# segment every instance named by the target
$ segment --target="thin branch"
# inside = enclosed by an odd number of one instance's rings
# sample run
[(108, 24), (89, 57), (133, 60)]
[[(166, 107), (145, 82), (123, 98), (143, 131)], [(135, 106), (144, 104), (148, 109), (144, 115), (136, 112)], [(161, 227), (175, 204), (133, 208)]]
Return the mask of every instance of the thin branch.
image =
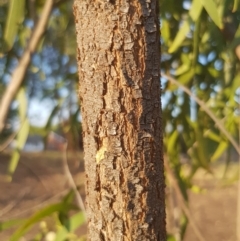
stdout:
[(205, 241), (205, 239), (202, 235), (187, 205), (184, 199), (175, 176), (170, 167), (168, 163), (168, 161), (166, 157), (164, 157), (165, 161), (164, 162), (165, 169), (168, 175), (168, 177), (172, 184), (176, 192), (181, 207), (183, 211), (187, 217), (191, 226), (192, 226), (193, 230), (195, 233), (199, 241)]
[(37, 25), (31, 37), (28, 45), (21, 58), (17, 67), (13, 72), (11, 81), (7, 87), (7, 88), (4, 93), (0, 104), (0, 134), (5, 126), (5, 122), (10, 105), (13, 99), (22, 83), (28, 66), (30, 62), (31, 56), (31, 54), (35, 51), (41, 37), (46, 27), (48, 19), (50, 15), (53, 4), (53, 0), (47, 0), (44, 5), (42, 13)]
[(36, 178), (42, 185), (46, 191), (46, 192), (50, 192), (49, 186), (46, 184), (45, 183), (37, 173), (34, 168), (30, 167), (32, 166), (26, 163), (28, 162), (24, 162), (20, 160), (19, 159), (19, 163), (26, 167)]
[(69, 190), (70, 189), (66, 189), (62, 191), (51, 197), (44, 201), (42, 201), (43, 197), (45, 197), (45, 195), (42, 197), (38, 197), (37, 200), (39, 200), (39, 204), (36, 205), (20, 211), (14, 214), (6, 216), (6, 214), (3, 219), (0, 220), (2, 221), (7, 220), (18, 217), (22, 215), (31, 211), (33, 211), (42, 207), (54, 200), (60, 196), (65, 195)]
[(224, 134), (231, 143), (239, 155), (240, 155), (240, 148), (235, 140), (231, 135), (226, 129), (222, 123), (208, 107), (206, 104), (197, 97), (186, 87), (180, 83), (175, 79), (174, 78), (163, 73), (161, 73), (161, 76), (167, 79), (179, 87), (187, 94), (196, 101), (199, 105), (209, 116), (215, 123), (218, 127), (220, 131)]
[(0, 210), (0, 217), (11, 211), (17, 204), (19, 204), (26, 194), (27, 194), (31, 191), (30, 188), (26, 188), (28, 189), (25, 189), (22, 191), (20, 193), (19, 197), (18, 197), (13, 201), (10, 203), (4, 208)]
[(86, 218), (86, 212), (84, 204), (81, 196), (78, 190), (72, 175), (71, 174), (68, 164), (67, 159), (67, 149), (68, 143), (66, 139), (65, 140), (64, 146), (63, 161), (63, 166), (65, 174), (68, 180), (69, 184), (73, 190), (76, 196), (79, 208), (82, 210)]
[(7, 139), (4, 143), (0, 145), (0, 152), (2, 152), (8, 147), (18, 134), (21, 130), (23, 126), (23, 124), (26, 120), (26, 116), (24, 119), (20, 124), (20, 126), (17, 131), (13, 132)]
[(11, 143), (15, 138), (20, 130), (20, 128), (17, 132), (13, 132), (7, 139), (4, 143), (0, 145), (0, 152), (3, 152)]

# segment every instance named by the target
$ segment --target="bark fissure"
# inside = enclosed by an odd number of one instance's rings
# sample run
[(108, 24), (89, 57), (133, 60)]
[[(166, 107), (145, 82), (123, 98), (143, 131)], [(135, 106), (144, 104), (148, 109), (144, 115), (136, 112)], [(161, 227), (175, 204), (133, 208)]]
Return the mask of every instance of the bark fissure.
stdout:
[(75, 14), (78, 49), (78, 64), (80, 84), (79, 92), (82, 109), (85, 161), (86, 177), (87, 175), (86, 188), (87, 197), (86, 202), (88, 220), (89, 240), (133, 241), (150, 240), (165, 241), (166, 236), (165, 231), (164, 188), (162, 142), (161, 117), (159, 61), (160, 61), (159, 34), (156, 0), (75, 0), (74, 9)]

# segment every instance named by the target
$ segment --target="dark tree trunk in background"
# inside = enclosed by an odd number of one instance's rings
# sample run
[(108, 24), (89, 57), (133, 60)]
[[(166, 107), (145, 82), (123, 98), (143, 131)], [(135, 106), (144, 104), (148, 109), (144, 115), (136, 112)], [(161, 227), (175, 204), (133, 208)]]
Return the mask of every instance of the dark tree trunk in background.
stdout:
[(157, 0), (75, 0), (74, 10), (76, 25), (78, 51), (79, 87), (83, 125), (86, 178), (86, 204), (88, 220), (88, 239), (92, 241), (146, 241), (151, 240), (166, 241), (165, 225), (164, 176), (160, 88), (160, 47), (157, 5)]

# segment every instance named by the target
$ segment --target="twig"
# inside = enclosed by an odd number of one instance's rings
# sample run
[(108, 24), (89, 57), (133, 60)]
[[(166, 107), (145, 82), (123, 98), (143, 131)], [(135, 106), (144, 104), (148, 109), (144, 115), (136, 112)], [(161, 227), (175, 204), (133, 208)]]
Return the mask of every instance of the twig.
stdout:
[(50, 192), (50, 190), (48, 186), (43, 182), (41, 178), (30, 165), (25, 162), (24, 162), (20, 160), (19, 159), (19, 163), (20, 163), (26, 167), (36, 178), (42, 185), (47, 192)]
[(240, 148), (237, 143), (231, 135), (226, 129), (223, 125), (222, 123), (207, 106), (206, 104), (193, 94), (191, 92), (189, 89), (180, 83), (175, 79), (174, 78), (163, 73), (161, 73), (161, 76), (167, 79), (179, 87), (192, 98), (196, 101), (199, 105), (209, 116), (215, 123), (218, 127), (220, 131), (224, 134), (231, 143), (239, 155), (240, 155)]
[(0, 152), (4, 151), (11, 143), (15, 138), (18, 134), (22, 128), (23, 126), (23, 124), (26, 120), (26, 116), (24, 119), (20, 124), (20, 126), (17, 131), (13, 132), (1, 146), (0, 144)]
[[(22, 214), (27, 213), (33, 210), (39, 209), (40, 208), (51, 201), (64, 194), (68, 192), (69, 190), (70, 189), (66, 189), (62, 191), (51, 197), (44, 201), (42, 201), (38, 204), (34, 206), (30, 207), (15, 214), (11, 215), (10, 214), (7, 218), (5, 215), (3, 222), (5, 220), (8, 220), (12, 218), (15, 218), (22, 215)], [(38, 200), (40, 199), (39, 197)]]
[(28, 45), (21, 58), (17, 67), (13, 72), (11, 81), (7, 87), (7, 88), (4, 93), (0, 104), (0, 133), (1, 133), (5, 125), (5, 121), (11, 103), (20, 86), (22, 82), (31, 58), (31, 54), (34, 52), (41, 37), (44, 32), (49, 16), (50, 15), (53, 3), (53, 0), (47, 0), (44, 5), (42, 13), (37, 25), (31, 37)]
[(65, 174), (68, 180), (69, 184), (73, 190), (76, 196), (79, 208), (82, 210), (86, 218), (86, 212), (82, 198), (78, 190), (74, 180), (72, 176), (68, 165), (67, 158), (67, 149), (68, 143), (66, 139), (65, 140), (64, 146), (63, 159), (63, 166)]
[(15, 138), (20, 130), (20, 128), (17, 132), (13, 132), (7, 139), (4, 143), (0, 145), (0, 152), (3, 152), (11, 143)]
[(183, 211), (187, 217), (189, 221), (189, 222), (193, 229), (196, 235), (199, 240), (200, 241), (205, 241), (205, 239), (202, 235), (198, 227), (197, 226), (195, 221), (184, 199), (180, 189), (177, 181), (174, 174), (171, 169), (168, 163), (168, 161), (166, 157), (165, 158), (164, 165), (168, 175), (168, 177), (173, 185), (174, 189), (175, 189), (178, 199), (180, 203), (180, 205)]
[(9, 204), (4, 208), (0, 210), (0, 217), (12, 210), (12, 208), (13, 208), (18, 204), (19, 204), (26, 194), (30, 192), (31, 190), (28, 188), (24, 190), (20, 193), (20, 196)]

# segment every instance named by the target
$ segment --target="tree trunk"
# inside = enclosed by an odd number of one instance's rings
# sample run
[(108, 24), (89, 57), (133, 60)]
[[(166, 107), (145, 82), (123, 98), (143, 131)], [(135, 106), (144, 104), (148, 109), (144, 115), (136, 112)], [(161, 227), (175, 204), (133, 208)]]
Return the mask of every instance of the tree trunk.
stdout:
[(165, 224), (165, 193), (163, 158), (162, 129), (160, 93), (160, 54), (159, 23), (157, 9), (157, 0), (75, 0), (74, 9), (77, 36), (79, 80), (80, 84), (79, 91), (82, 112), (86, 178), (86, 204), (88, 220), (88, 239), (92, 241), (166, 241)]

